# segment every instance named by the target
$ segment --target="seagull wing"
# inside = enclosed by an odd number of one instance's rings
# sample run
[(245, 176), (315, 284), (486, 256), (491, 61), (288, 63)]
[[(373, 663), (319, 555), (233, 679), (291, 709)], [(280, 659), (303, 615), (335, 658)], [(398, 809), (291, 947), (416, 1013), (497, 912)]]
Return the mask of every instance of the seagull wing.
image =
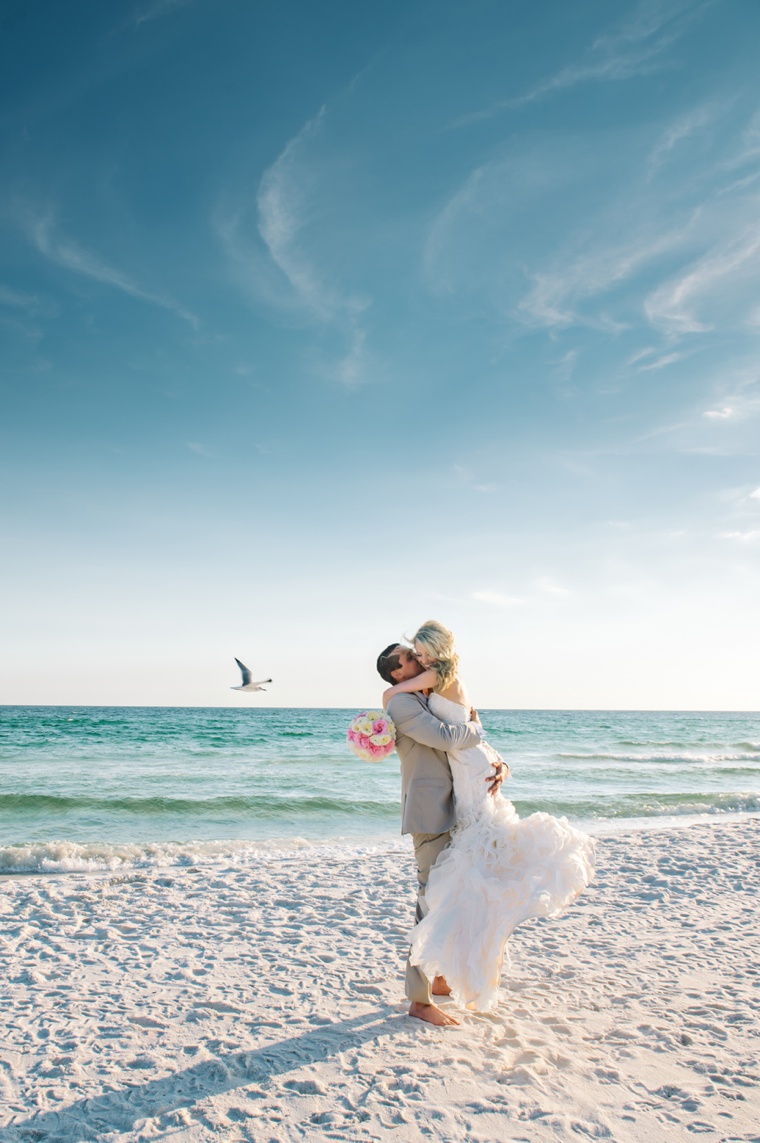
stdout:
[(264, 683), (270, 683), (273, 681), (271, 678), (269, 679), (262, 680), (252, 685), (258, 686), (260, 686)]
[(246, 686), (251, 682), (251, 672), (239, 659), (235, 658), (236, 663), (240, 669), (242, 675), (243, 685)]

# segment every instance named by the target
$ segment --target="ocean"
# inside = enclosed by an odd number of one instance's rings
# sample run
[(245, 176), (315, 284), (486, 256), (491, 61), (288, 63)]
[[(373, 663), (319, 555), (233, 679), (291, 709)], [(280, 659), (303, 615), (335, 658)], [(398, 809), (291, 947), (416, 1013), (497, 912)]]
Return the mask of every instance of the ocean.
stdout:
[[(283, 859), (296, 848), (342, 844), (370, 847), (400, 839), (399, 767), (396, 755), (379, 764), (356, 760), (344, 740), (353, 711), (332, 709), (0, 707), (0, 873), (50, 872)], [(480, 712), (490, 740), (511, 766), (512, 776), (503, 789), (522, 816), (539, 810), (565, 816), (593, 832), (653, 825), (667, 826), (711, 815), (729, 816), (760, 812), (760, 713), (635, 712), (494, 710)]]

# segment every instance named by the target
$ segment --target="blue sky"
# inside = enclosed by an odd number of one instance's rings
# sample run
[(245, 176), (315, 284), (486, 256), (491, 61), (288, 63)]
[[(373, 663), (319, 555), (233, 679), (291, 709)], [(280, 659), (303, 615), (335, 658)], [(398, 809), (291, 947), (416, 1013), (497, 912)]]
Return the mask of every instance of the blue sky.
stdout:
[(373, 659), (380, 648), (432, 615), (455, 629), (473, 699), (483, 706), (756, 709), (760, 640), (760, 85), (757, 79), (760, 8), (752, 0), (564, 3), (256, 3), (230, 0), (162, 0), (110, 3), (6, 5), (2, 39), (0, 298), (6, 620), (1, 678), (3, 702), (194, 704), (259, 702), (231, 694), (235, 654), (275, 682), (266, 700), (281, 705), (353, 705), (378, 701)]

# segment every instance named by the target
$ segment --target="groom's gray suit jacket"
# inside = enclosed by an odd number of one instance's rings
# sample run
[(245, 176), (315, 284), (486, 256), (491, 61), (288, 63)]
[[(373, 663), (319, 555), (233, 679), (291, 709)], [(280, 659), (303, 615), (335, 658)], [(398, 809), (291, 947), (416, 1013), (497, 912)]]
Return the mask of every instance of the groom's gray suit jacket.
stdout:
[(401, 760), (402, 790), (402, 834), (441, 834), (451, 829), (455, 823), (452, 778), (446, 752), (476, 745), (481, 741), (473, 723), (459, 724), (444, 724), (429, 712), (426, 697), (420, 692), (393, 695), (388, 705), (388, 713), (396, 726), (396, 748)]

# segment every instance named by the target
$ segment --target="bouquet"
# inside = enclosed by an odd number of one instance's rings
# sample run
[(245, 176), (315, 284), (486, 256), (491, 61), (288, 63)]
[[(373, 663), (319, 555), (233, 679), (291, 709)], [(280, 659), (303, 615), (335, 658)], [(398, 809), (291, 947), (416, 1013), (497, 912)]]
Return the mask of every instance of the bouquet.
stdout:
[(370, 710), (361, 712), (352, 720), (347, 733), (347, 741), (349, 746), (358, 757), (367, 761), (382, 761), (391, 754), (395, 747), (395, 725), (382, 711)]

